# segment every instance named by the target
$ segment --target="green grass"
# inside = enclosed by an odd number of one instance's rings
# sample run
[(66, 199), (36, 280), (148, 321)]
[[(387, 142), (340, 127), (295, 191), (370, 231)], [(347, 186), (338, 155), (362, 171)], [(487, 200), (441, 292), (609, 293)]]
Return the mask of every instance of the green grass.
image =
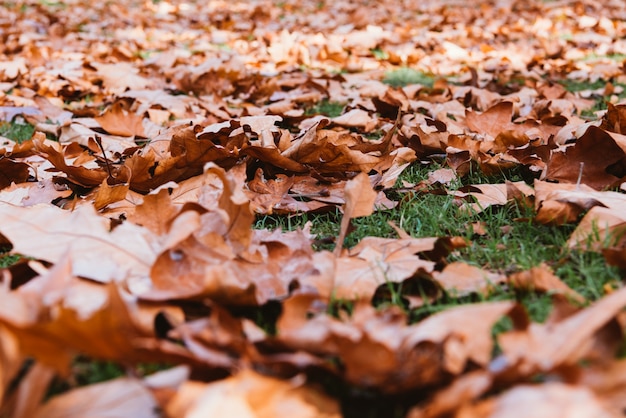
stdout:
[(345, 105), (342, 103), (331, 101), (324, 99), (312, 106), (307, 108), (305, 111), (305, 115), (311, 116), (312, 115), (322, 115), (330, 117), (336, 117), (341, 115)]
[[(71, 367), (71, 372), (68, 378), (56, 377), (48, 388), (47, 397), (50, 397), (65, 392), (73, 388), (79, 387), (102, 382), (110, 380), (127, 375), (127, 370), (124, 366), (114, 362), (94, 359), (86, 356), (79, 355), (73, 361)], [(135, 366), (130, 370), (132, 375), (140, 377), (146, 376), (171, 367), (168, 365), (149, 363), (143, 363)]]
[[(458, 201), (452, 196), (426, 192), (402, 194), (391, 191), (392, 197), (402, 200), (399, 206), (391, 210), (373, 212), (371, 216), (353, 219), (352, 224), (354, 228), (344, 243), (347, 248), (353, 246), (366, 236), (396, 237), (396, 233), (387, 221), (392, 221), (414, 237), (435, 237), (460, 236), (466, 239), (468, 246), (455, 251), (448, 256), (448, 262), (460, 261), (502, 274), (508, 274), (529, 269), (544, 263), (551, 267), (559, 278), (590, 301), (603, 297), (606, 285), (612, 286), (622, 281), (619, 270), (606, 264), (602, 256), (596, 253), (569, 250), (565, 244), (576, 225), (548, 226), (533, 222), (534, 209), (513, 201), (503, 206), (492, 206), (479, 213), (460, 210)], [(475, 294), (459, 298), (452, 295), (446, 295), (432, 303), (409, 312), (412, 321), (420, 320), (432, 314), (461, 304), (497, 300), (516, 300), (524, 306), (533, 321), (543, 322), (552, 308), (551, 295), (513, 289), (503, 286), (495, 286), (488, 296)], [(307, 221), (312, 223), (312, 233), (317, 236), (316, 249), (332, 250), (335, 244), (334, 239), (338, 236), (341, 217), (339, 210), (323, 214), (307, 214), (288, 216), (262, 216), (258, 218), (255, 228), (281, 228), (288, 231), (303, 226)], [(449, 186), (450, 191), (470, 184), (501, 183), (507, 180), (520, 182), (521, 176), (516, 169), (493, 176), (486, 176), (479, 172), (472, 172), (465, 178)], [(403, 181), (416, 183), (427, 178), (428, 173), (440, 167), (437, 163), (425, 165), (416, 163), (403, 173), (397, 184)], [(401, 294), (409, 290), (398, 284), (392, 284), (374, 303), (379, 306), (394, 304), (406, 307)], [(486, 231), (486, 235), (476, 235), (469, 225), (475, 222), (482, 222)], [(418, 283), (411, 293), (429, 293), (425, 283)], [(345, 310), (346, 302), (338, 301), (331, 309), (331, 313), (341, 307)]]
[(13, 254), (5, 253), (1, 254), (0, 255), (0, 268), (4, 268), (9, 267), (14, 264), (18, 262), (20, 260), (21, 256)]
[(561, 84), (570, 92), (578, 92), (586, 90), (595, 90), (599, 89), (604, 88), (607, 82), (605, 80), (599, 79), (595, 81), (583, 80), (565, 79), (557, 81)]
[(380, 48), (371, 48), (370, 51), (374, 57), (378, 60), (385, 60), (389, 59), (389, 55), (387, 52)]
[(611, 54), (601, 54), (591, 53), (587, 55), (581, 60), (588, 62), (588, 61), (607, 60), (622, 62), (622, 61), (626, 60), (626, 55), (624, 54), (619, 53)]
[(432, 87), (434, 83), (435, 77), (434, 75), (425, 73), (408, 67), (402, 67), (386, 73), (382, 81), (386, 84), (393, 87), (402, 87), (413, 84), (421, 84), (427, 87)]
[(3, 136), (19, 143), (20, 143), (31, 138), (35, 130), (34, 126), (30, 124), (26, 123), (19, 123), (15, 121), (11, 122), (0, 122), (0, 136)]
[(85, 356), (77, 356), (74, 360), (71, 366), (71, 373), (68, 378), (55, 377), (50, 385), (46, 394), (47, 398), (60, 394), (74, 388), (96, 383), (102, 382), (120, 377), (125, 375), (124, 368), (116, 363), (96, 360)]
[[(607, 81), (602, 79), (594, 80), (596, 81), (564, 79), (557, 81), (562, 85), (570, 92), (575, 93), (583, 91), (594, 91), (602, 89), (606, 87)], [(608, 109), (607, 103), (608, 97), (596, 94), (591, 97), (595, 102), (592, 108), (583, 110), (581, 113), (581, 117), (588, 120), (594, 120), (598, 118), (596, 112)], [(618, 83), (614, 83), (615, 86), (624, 89), (617, 96), (619, 100), (626, 99), (626, 84)]]

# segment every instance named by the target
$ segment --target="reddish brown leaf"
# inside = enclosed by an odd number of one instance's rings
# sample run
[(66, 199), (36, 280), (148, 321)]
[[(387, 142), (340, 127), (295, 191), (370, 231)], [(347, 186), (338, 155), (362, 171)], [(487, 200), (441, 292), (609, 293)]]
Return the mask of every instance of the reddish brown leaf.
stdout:
[(547, 179), (568, 183), (576, 183), (580, 182), (598, 190), (619, 184), (626, 175), (621, 168), (624, 155), (624, 149), (622, 145), (626, 143), (622, 136), (617, 134), (611, 134), (595, 126), (589, 126), (583, 135), (577, 139), (575, 144), (567, 147), (562, 151), (553, 151), (547, 166)]
[(557, 277), (547, 265), (541, 264), (540, 266), (521, 272), (510, 275), (507, 279), (509, 284), (515, 288), (526, 289), (532, 291), (547, 292), (561, 294), (569, 298), (574, 301), (581, 303), (585, 301), (584, 297), (569, 287)]
[(143, 117), (130, 111), (124, 101), (117, 101), (100, 116), (96, 116), (95, 119), (107, 132), (113, 135), (118, 135), (126, 137), (134, 136), (137, 137), (146, 137), (143, 125)]

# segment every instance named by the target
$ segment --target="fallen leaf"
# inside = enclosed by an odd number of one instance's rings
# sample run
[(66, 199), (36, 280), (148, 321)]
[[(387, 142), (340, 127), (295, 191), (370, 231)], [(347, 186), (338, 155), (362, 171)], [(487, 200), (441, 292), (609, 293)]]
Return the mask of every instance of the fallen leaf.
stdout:
[(295, 378), (286, 381), (264, 376), (249, 370), (243, 370), (234, 376), (215, 383), (207, 384), (191, 381), (184, 384), (166, 409), (168, 416), (175, 418), (202, 416), (235, 416), (243, 418), (269, 418), (283, 415), (287, 413), (291, 416), (299, 418), (322, 418), (341, 417), (339, 407), (335, 401), (320, 392), (305, 384), (302, 378)]
[(143, 125), (143, 118), (142, 116), (132, 112), (128, 109), (123, 101), (117, 101), (100, 116), (96, 116), (95, 119), (107, 132), (113, 135), (118, 135), (126, 137), (134, 136), (137, 137), (146, 137)]
[[(626, 304), (626, 289), (620, 289), (611, 294), (604, 297), (589, 307), (554, 323), (539, 324), (533, 323), (526, 329), (507, 332), (497, 337), (508, 366), (518, 369), (523, 375), (540, 371), (548, 371), (560, 366), (574, 364), (583, 359), (606, 355), (606, 351), (616, 349), (610, 345), (605, 344), (601, 347), (595, 347), (593, 336), (609, 323), (621, 310)], [(617, 332), (610, 332), (607, 337), (607, 343), (611, 341), (616, 342), (621, 339)], [(599, 350), (599, 354), (593, 352)]]
[(126, 417), (130, 415), (137, 417), (158, 417), (157, 406), (154, 398), (146, 387), (139, 379), (124, 377), (75, 389), (53, 397), (37, 409), (32, 416), (36, 418), (71, 418), (104, 416), (119, 418)]
[(374, 210), (374, 202), (376, 198), (376, 194), (372, 188), (369, 178), (366, 173), (360, 173), (355, 178), (348, 181), (345, 186), (345, 199), (346, 203), (343, 209), (343, 215), (340, 228), (340, 232), (334, 252), (337, 255), (341, 254), (343, 243), (347, 233), (349, 225), (351, 219), (357, 217), (370, 215)]
[(496, 286), (505, 280), (504, 276), (499, 274), (486, 271), (478, 267), (462, 262), (454, 262), (444, 267), (440, 273), (436, 271), (432, 273), (433, 279), (449, 293), (458, 297), (462, 297), (475, 292), (487, 295)]
[(508, 276), (507, 281), (512, 287), (520, 289), (526, 289), (532, 291), (547, 292), (552, 293), (561, 294), (579, 303), (583, 303), (585, 300), (583, 296), (569, 287), (556, 276), (548, 266), (542, 263), (541, 265), (522, 272), (515, 273)]
[[(146, 229), (130, 223), (124, 223), (111, 231), (110, 222), (106, 219), (99, 216), (91, 206), (79, 206), (72, 212), (49, 205), (36, 205), (28, 207), (20, 207), (0, 202), (0, 213), (3, 218), (10, 221), (0, 228), (0, 232), (10, 240), (15, 250), (19, 253), (54, 263), (60, 261), (62, 256), (70, 250), (74, 256), (72, 260), (72, 274), (104, 282), (146, 277), (158, 251), (158, 246), (153, 235)], [(32, 236), (37, 236), (38, 240), (33, 240)]]
[(489, 399), (476, 405), (463, 408), (458, 412), (458, 416), (470, 418), (479, 417), (502, 418), (510, 418), (527, 417), (530, 413), (533, 417), (546, 418), (557, 416), (567, 418), (590, 417), (612, 418), (616, 416), (587, 388), (555, 382), (550, 382), (537, 385), (519, 385), (494, 399)]

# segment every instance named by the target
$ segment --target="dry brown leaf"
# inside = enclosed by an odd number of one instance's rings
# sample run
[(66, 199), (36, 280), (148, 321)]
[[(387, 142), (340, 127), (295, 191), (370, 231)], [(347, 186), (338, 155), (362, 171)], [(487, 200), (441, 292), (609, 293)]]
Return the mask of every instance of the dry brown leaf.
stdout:
[(54, 370), (40, 363), (35, 363), (26, 373), (21, 379), (20, 384), (11, 395), (7, 402), (2, 404), (0, 410), (4, 414), (13, 418), (27, 418), (35, 416), (38, 406), (45, 396), (49, 386), (54, 376)]
[(11, 382), (15, 377), (20, 368), (22, 361), (19, 346), (19, 342), (14, 334), (9, 331), (5, 326), (0, 325), (0, 394), (2, 394), (0, 398), (0, 405), (3, 405), (3, 398), (8, 391)]
[(563, 365), (570, 365), (584, 359), (609, 360), (606, 356), (611, 351), (616, 349), (615, 344), (622, 339), (620, 333), (609, 327), (605, 338), (597, 340), (602, 346), (596, 346), (596, 340), (594, 336), (606, 327), (610, 325), (610, 321), (626, 306), (626, 287), (604, 297), (589, 307), (565, 318), (552, 323), (540, 324), (533, 323), (527, 329), (508, 332), (500, 335), (498, 340), (509, 367), (514, 367), (523, 375), (540, 371), (547, 371)]
[(146, 137), (143, 125), (143, 117), (135, 113), (131, 112), (123, 101), (117, 101), (100, 116), (96, 116), (95, 119), (109, 134), (122, 136), (125, 137)]
[(462, 408), (455, 416), (461, 418), (519, 418), (531, 416), (539, 418), (550, 418), (556, 416), (567, 418), (591, 417), (606, 418), (615, 418), (619, 415), (614, 414), (587, 388), (555, 382), (550, 382), (539, 385), (519, 385), (496, 398), (492, 398), (478, 404)]
[(125, 199), (127, 194), (129, 191), (129, 184), (127, 183), (109, 185), (108, 179), (105, 179), (97, 190), (94, 197), (94, 207), (96, 210), (100, 210), (111, 204)]
[(410, 243), (411, 239), (388, 242), (380, 246), (374, 245), (368, 246), (363, 240), (358, 250), (351, 249), (349, 256), (338, 257), (335, 262), (335, 275), (333, 291), (333, 297), (346, 300), (363, 299), (370, 300), (380, 286), (391, 283), (399, 283), (421, 272), (428, 273), (432, 272), (435, 266), (434, 262), (420, 258), (411, 247)]
[(412, 408), (408, 413), (407, 418), (427, 418), (444, 416), (475, 400), (489, 389), (493, 382), (493, 378), (488, 371), (482, 370), (477, 370), (465, 374), (459, 377), (447, 387), (437, 392), (424, 408), (417, 406)]
[(121, 418), (130, 416), (147, 418), (160, 416), (157, 411), (157, 405), (154, 398), (150, 392), (139, 379), (124, 377), (104, 382), (90, 385), (75, 389), (57, 396), (53, 397), (35, 411), (32, 417), (37, 418), (69, 418), (102, 417)]
[(435, 281), (450, 294), (459, 297), (465, 296), (471, 293), (479, 293), (487, 295), (499, 284), (505, 280), (504, 276), (496, 273), (486, 271), (478, 267), (462, 262), (453, 262), (445, 267), (441, 272), (433, 272), (432, 275)]
[(582, 219), (568, 240), (567, 245), (571, 248), (580, 248), (589, 249), (597, 251), (604, 247), (610, 247), (621, 244), (623, 234), (626, 229), (626, 216), (621, 208), (609, 208), (598, 206), (592, 208)]
[(343, 209), (343, 215), (340, 227), (340, 232), (334, 252), (337, 255), (341, 254), (343, 243), (348, 231), (349, 224), (351, 219), (356, 217), (367, 216), (373, 213), (374, 209), (374, 204), (377, 194), (373, 189), (368, 175), (364, 173), (359, 173), (356, 177), (348, 181), (345, 186), (345, 205)]
[[(547, 166), (546, 179), (567, 183), (583, 183), (597, 190), (619, 185), (622, 181), (623, 174), (616, 167), (624, 157), (626, 140), (622, 135), (610, 133), (594, 126), (589, 126), (581, 137), (572, 145), (566, 147), (563, 151), (553, 152)], [(617, 171), (611, 168), (615, 167)]]
[(583, 303), (585, 301), (584, 297), (561, 281), (546, 264), (542, 263), (541, 265), (525, 271), (512, 274), (508, 276), (507, 280), (510, 286), (521, 289), (526, 289), (532, 291), (547, 292), (552, 293), (561, 294), (579, 303)]
[[(416, 324), (407, 326), (405, 316), (397, 308), (378, 311), (364, 303), (357, 304), (351, 318), (340, 321), (318, 313), (313, 309), (316, 298), (309, 295), (297, 295), (283, 302), (284, 310), (277, 324), (278, 338), (294, 350), (303, 350), (328, 356), (339, 356), (344, 366), (340, 373), (351, 383), (393, 393), (440, 383), (447, 374), (459, 375), (469, 363), (484, 367), (489, 363), (493, 346), (491, 327), (504, 315), (511, 315), (515, 322), (526, 322), (525, 316), (513, 302), (487, 303), (457, 307), (434, 315)], [(378, 362), (370, 361), (375, 356)]]
[(169, 192), (167, 188), (162, 187), (145, 196), (142, 203), (136, 206), (134, 211), (127, 216), (129, 220), (148, 229), (158, 235), (165, 235), (169, 229), (170, 223), (178, 212), (178, 208), (173, 205)]
[(10, 221), (0, 227), (0, 232), (10, 240), (16, 252), (54, 263), (58, 262), (69, 250), (72, 254), (72, 274), (103, 282), (147, 277), (151, 265), (157, 254), (158, 246), (154, 235), (144, 228), (130, 223), (124, 223), (111, 231), (110, 222), (98, 215), (92, 207), (85, 205), (79, 206), (72, 212), (49, 205), (38, 205), (23, 207), (0, 203), (0, 213), (3, 218)]
[(341, 416), (338, 404), (332, 399), (313, 388), (306, 385), (303, 378), (297, 376), (291, 380), (281, 380), (261, 375), (249, 370), (242, 370), (237, 374), (224, 380), (209, 384), (189, 381), (182, 386), (177, 394), (167, 407), (166, 412), (173, 418), (189, 418), (199, 416), (223, 416), (247, 418), (271, 418), (287, 415), (298, 418), (337, 418)]
[[(465, 117), (465, 121), (468, 127), (473, 131), (482, 134), (486, 133), (492, 138), (496, 138), (500, 134), (507, 131), (513, 131), (519, 135), (523, 135), (529, 130), (537, 126), (536, 122), (534, 123), (529, 120), (522, 124), (516, 124), (512, 122), (513, 112), (514, 107), (512, 102), (507, 101), (503, 101), (496, 104), (481, 114), (471, 111), (467, 111)], [(522, 143), (528, 142), (528, 138), (524, 138)]]

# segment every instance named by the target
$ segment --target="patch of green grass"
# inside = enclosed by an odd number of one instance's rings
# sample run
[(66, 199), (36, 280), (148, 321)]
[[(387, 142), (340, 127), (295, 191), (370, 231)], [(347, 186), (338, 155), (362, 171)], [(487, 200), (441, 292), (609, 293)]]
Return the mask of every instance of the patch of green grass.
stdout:
[(21, 256), (19, 255), (4, 253), (5, 254), (0, 254), (0, 268), (4, 268), (9, 267), (18, 262), (21, 258)]
[(603, 99), (605, 98), (601, 98), (596, 100), (592, 108), (582, 110), (580, 113), (581, 118), (589, 121), (594, 120), (598, 118), (597, 112), (608, 109), (607, 102)]
[(403, 67), (390, 71), (386, 73), (382, 81), (384, 83), (393, 87), (402, 87), (413, 84), (420, 84), (428, 87), (432, 87), (434, 83), (435, 77), (434, 75), (425, 73), (408, 67)]
[[(63, 393), (74, 388), (103, 382), (125, 376), (127, 372), (126, 368), (118, 363), (108, 361), (98, 360), (85, 356), (79, 355), (73, 361), (71, 367), (71, 373), (69, 378), (56, 377), (48, 388), (47, 397), (49, 397)], [(149, 375), (171, 367), (170, 365), (154, 363), (141, 363), (133, 367), (133, 374), (140, 377)]]
[(626, 60), (626, 54), (617, 53), (611, 54), (601, 54), (591, 53), (587, 55), (581, 60), (586, 61), (608, 60), (620, 62)]
[(345, 105), (343, 103), (332, 101), (327, 100), (329, 99), (323, 99), (305, 110), (305, 115), (324, 115), (330, 117), (336, 117), (341, 115)]
[(256, 229), (269, 229), (271, 230), (279, 228), (284, 231), (292, 231), (299, 228), (303, 228), (307, 222), (311, 222), (311, 232), (317, 236), (317, 240), (313, 243), (313, 248), (317, 250), (332, 250), (334, 247), (334, 239), (339, 233), (339, 226), (341, 219), (341, 214), (338, 209), (330, 212), (318, 214), (304, 214), (284, 216), (278, 215), (267, 215), (259, 216), (253, 226)]
[(604, 88), (607, 82), (605, 80), (599, 79), (595, 81), (583, 80), (566, 79), (562, 79), (557, 82), (561, 84), (569, 91), (572, 92), (577, 92), (587, 90), (595, 90), (599, 89)]
[(371, 48), (370, 51), (374, 57), (378, 60), (385, 60), (389, 59), (389, 55), (387, 52), (380, 48)]
[(57, 395), (72, 389), (73, 388), (101, 382), (114, 379), (125, 375), (125, 371), (123, 367), (118, 364), (112, 362), (95, 360), (85, 356), (77, 356), (72, 363), (70, 376), (66, 379), (58, 377), (55, 378), (48, 389), (47, 397)]
[[(606, 264), (600, 254), (567, 249), (566, 243), (576, 225), (548, 226), (533, 222), (535, 208), (526, 206), (519, 202), (510, 202), (503, 206), (492, 206), (479, 213), (459, 209), (459, 201), (453, 195), (423, 192), (410, 192), (403, 195), (393, 191), (390, 196), (402, 202), (394, 209), (377, 211), (370, 216), (352, 219), (352, 229), (346, 238), (345, 247), (352, 247), (366, 236), (396, 237), (396, 231), (387, 223), (391, 221), (414, 237), (440, 237), (459, 236), (465, 239), (468, 245), (451, 253), (447, 258), (448, 262), (460, 261), (505, 275), (530, 269), (544, 263), (551, 267), (557, 276), (591, 302), (603, 296), (607, 284), (611, 286), (621, 282), (620, 270)], [(552, 308), (552, 295), (514, 289), (504, 285), (495, 285), (488, 295), (473, 294), (462, 298), (450, 293), (409, 313), (412, 322), (461, 304), (500, 300), (516, 300), (524, 306), (533, 321), (544, 322)], [(290, 230), (304, 226), (306, 222), (311, 222), (311, 232), (319, 237), (316, 249), (333, 250), (342, 214), (338, 211), (324, 214), (308, 214), (296, 216), (270, 216), (258, 217), (256, 228), (279, 228)], [(472, 184), (492, 184), (522, 180), (519, 170), (513, 169), (489, 176), (473, 170), (464, 178), (456, 181), (446, 188), (453, 190)], [(429, 173), (442, 166), (436, 163), (418, 163), (409, 167), (399, 178), (396, 188), (404, 181), (414, 184), (426, 179)], [(403, 285), (394, 283), (375, 298), (375, 306), (398, 305), (406, 309), (407, 305), (403, 299)], [(430, 294), (419, 280), (411, 289), (411, 294)], [(476, 234), (471, 224), (478, 222), (484, 226), (485, 234)], [(329, 312), (334, 313), (338, 306), (332, 306)]]
[[(605, 88), (607, 84), (606, 80), (599, 79), (593, 82), (577, 80), (564, 79), (557, 81), (561, 84), (569, 91), (574, 93), (584, 91), (593, 91)], [(581, 117), (588, 120), (595, 120), (597, 117), (596, 112), (606, 110), (608, 97), (595, 94), (591, 98), (595, 100), (594, 106), (581, 112)], [(621, 83), (615, 83), (615, 86), (623, 90), (617, 94), (618, 99), (621, 100), (626, 98), (626, 85)]]
[(52, 9), (63, 10), (67, 8), (69, 6), (64, 2), (60, 1), (40, 0), (39, 4), (40, 3), (43, 7), (44, 6), (48, 7)]
[(31, 138), (35, 130), (34, 126), (30, 124), (26, 123), (20, 123), (16, 121), (11, 122), (4, 122), (0, 123), (0, 135), (8, 138), (19, 143), (20, 143)]
[(605, 285), (611, 286), (617, 283), (621, 283), (622, 277), (618, 268), (607, 264), (600, 253), (573, 250), (567, 251), (564, 258), (555, 269), (555, 273), (571, 287), (576, 290), (589, 300), (593, 301), (601, 298), (604, 294)]

